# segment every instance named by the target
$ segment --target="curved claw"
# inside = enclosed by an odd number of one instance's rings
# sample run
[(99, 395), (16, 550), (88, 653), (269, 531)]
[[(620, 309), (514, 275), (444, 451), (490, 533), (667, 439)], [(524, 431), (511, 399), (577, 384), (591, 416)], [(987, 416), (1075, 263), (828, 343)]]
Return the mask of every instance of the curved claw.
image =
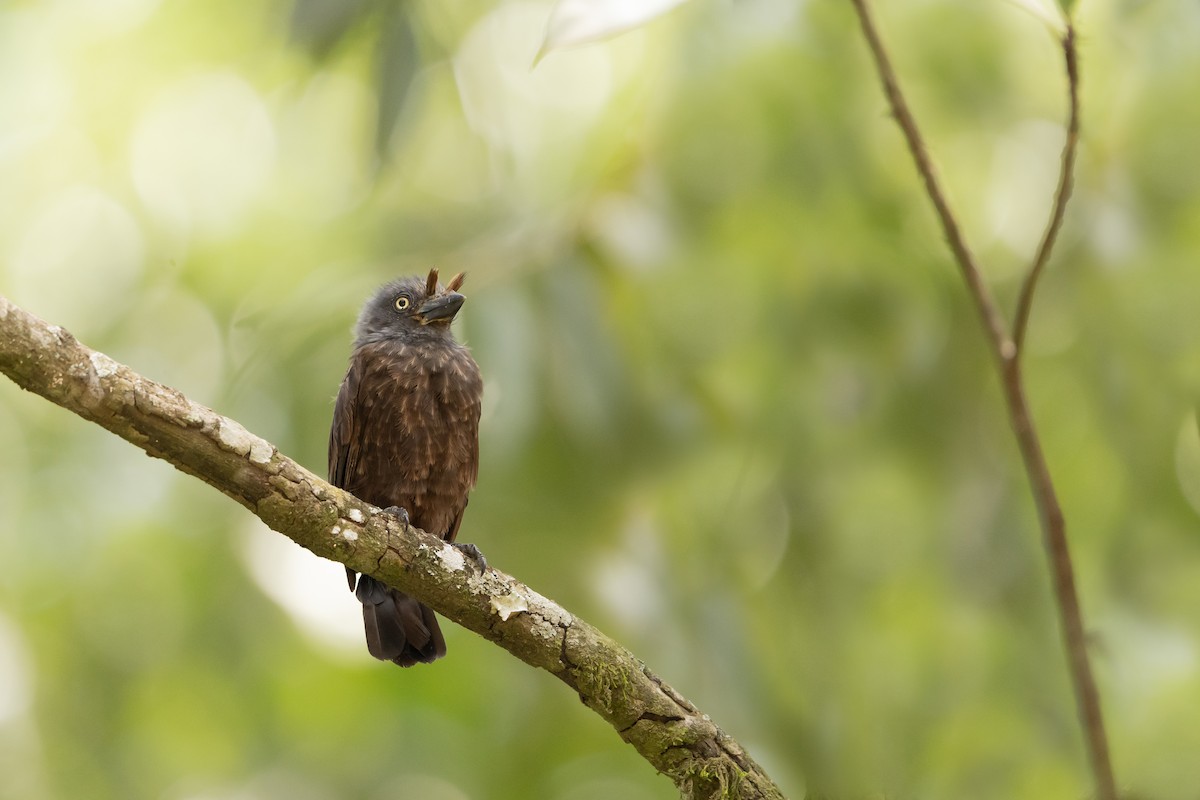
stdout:
[(390, 506), (384, 509), (385, 513), (388, 513), (398, 517), (405, 527), (410, 527), (410, 518), (407, 510), (402, 507), (396, 506)]
[(476, 545), (472, 543), (451, 542), (450, 546), (456, 549), (466, 557), (475, 567), (477, 572), (481, 574), (488, 569), (488, 562)]

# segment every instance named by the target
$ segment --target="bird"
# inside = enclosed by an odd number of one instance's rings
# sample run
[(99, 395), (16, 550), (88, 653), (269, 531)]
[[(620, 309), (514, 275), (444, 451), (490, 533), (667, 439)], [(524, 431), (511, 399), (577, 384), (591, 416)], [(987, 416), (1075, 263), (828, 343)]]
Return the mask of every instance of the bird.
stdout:
[[(435, 268), (425, 277), (406, 277), (384, 284), (364, 303), (356, 323), (350, 363), (335, 400), (328, 450), (329, 482), (423, 530), (453, 544), (486, 568), (477, 547), (455, 542), (478, 473), (479, 455), (478, 436), (483, 384), (480, 371), (468, 348), (454, 339), (450, 326), (464, 303), (462, 272), (442, 286)], [(446, 654), (446, 644), (434, 612), (412, 597), (367, 574), (361, 575), (346, 567), (347, 581), (362, 605), (367, 648), (372, 657), (406, 667), (435, 661)]]

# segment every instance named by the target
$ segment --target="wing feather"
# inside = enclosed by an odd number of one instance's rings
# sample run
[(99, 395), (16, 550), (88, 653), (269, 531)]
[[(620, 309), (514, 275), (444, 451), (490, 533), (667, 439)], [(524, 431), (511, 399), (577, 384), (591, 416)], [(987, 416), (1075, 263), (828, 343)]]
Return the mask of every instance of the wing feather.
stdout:
[(360, 379), (360, 368), (357, 359), (353, 359), (339, 390), (336, 400), (330, 434), (328, 453), (328, 480), (334, 485), (340, 488), (345, 488), (348, 475), (352, 474), (359, 453), (361, 437), (357, 424), (356, 401)]
[[(328, 449), (328, 479), (334, 486), (345, 488), (348, 475), (352, 474), (359, 453), (361, 437), (357, 428), (356, 399), (359, 383), (360, 371), (356, 359), (351, 362), (336, 399)], [(350, 591), (355, 591), (357, 572), (346, 566), (345, 570)]]

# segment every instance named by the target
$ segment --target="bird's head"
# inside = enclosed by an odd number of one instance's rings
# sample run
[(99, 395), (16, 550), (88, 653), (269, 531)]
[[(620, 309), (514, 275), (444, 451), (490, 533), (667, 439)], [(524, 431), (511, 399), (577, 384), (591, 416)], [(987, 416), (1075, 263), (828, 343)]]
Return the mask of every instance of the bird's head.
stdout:
[(457, 291), (463, 283), (464, 273), (457, 274), (444, 286), (438, 282), (438, 270), (433, 268), (425, 279), (418, 276), (399, 279), (385, 284), (364, 304), (355, 329), (356, 343), (360, 345), (385, 339), (416, 341), (450, 337), (450, 325), (466, 298)]

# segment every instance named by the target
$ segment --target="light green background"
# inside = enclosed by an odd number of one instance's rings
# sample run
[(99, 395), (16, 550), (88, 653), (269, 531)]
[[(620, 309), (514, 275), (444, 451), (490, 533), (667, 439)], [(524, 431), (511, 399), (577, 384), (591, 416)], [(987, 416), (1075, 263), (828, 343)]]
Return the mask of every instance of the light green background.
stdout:
[[(460, 329), (487, 377), (480, 481), (461, 532), (499, 566), (613, 634), (747, 746), (792, 797), (1079, 798), (1090, 792), (1034, 515), (978, 325), (870, 68), (850, 4), (836, 0), (699, 0), (615, 41), (552, 54), (531, 71), (550, 5), (428, 0), (373, 6), (341, 36), (317, 16), (289, 34), (290, 4), (205, 0), (0, 3), (0, 292), (121, 361), (234, 418), (319, 473), (357, 305), (377, 283), (434, 266), (469, 273)], [(380, 798), (671, 798), (676, 792), (561, 684), (450, 624), (445, 661), (404, 672), (369, 659), (340, 567), (308, 555), (209, 488), (59, 409), (0, 380), (0, 797), (201, 800)], [(1193, 3), (1082, 0), (1083, 136), (1075, 201), (1035, 309), (1027, 365), (1030, 393), (1067, 516), (1120, 785), (1145, 798), (1193, 798), (1200, 781), (1200, 447), (1194, 413), (1200, 376), (1200, 7)], [(1061, 148), (1064, 86), (1055, 41), (1034, 17), (1001, 0), (889, 2), (877, 9), (895, 60), (969, 234), (1006, 309), (1041, 232)], [(411, 87), (401, 107), (407, 35), (418, 43)]]

